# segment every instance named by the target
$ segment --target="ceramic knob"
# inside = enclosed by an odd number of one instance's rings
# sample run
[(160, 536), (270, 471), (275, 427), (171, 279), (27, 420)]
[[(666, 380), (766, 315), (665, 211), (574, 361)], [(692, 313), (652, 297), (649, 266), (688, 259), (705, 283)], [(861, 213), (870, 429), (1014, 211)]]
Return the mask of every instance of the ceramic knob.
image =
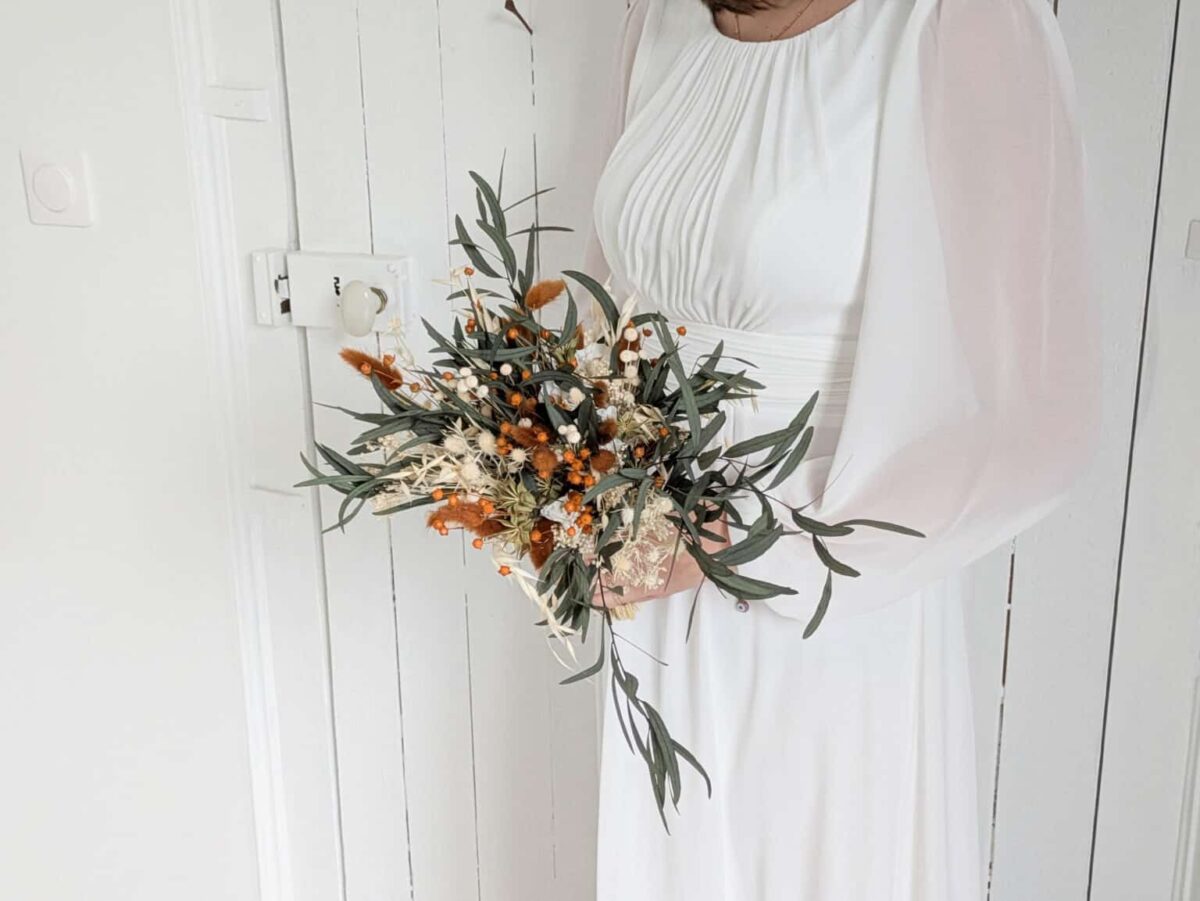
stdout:
[(370, 286), (358, 280), (354, 280), (345, 285), (340, 294), (339, 303), (340, 318), (344, 331), (350, 335), (357, 337), (365, 336), (372, 331), (377, 316), (387, 304), (387, 296), (382, 290)]

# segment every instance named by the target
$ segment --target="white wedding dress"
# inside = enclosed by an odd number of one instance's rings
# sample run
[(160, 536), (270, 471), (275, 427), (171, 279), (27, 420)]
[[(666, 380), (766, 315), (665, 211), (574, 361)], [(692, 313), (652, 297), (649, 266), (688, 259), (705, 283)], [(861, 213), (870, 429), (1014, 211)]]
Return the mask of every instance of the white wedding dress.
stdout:
[(611, 269), (614, 285), (687, 327), (685, 358), (725, 341), (725, 353), (754, 362), (767, 389), (756, 407), (742, 403), (731, 418), (727, 441), (781, 427), (817, 389), (821, 394), (812, 458), (778, 492), (824, 521), (882, 518), (925, 530), (924, 541), (876, 532), (829, 542), (840, 558), (863, 571), (861, 579), (837, 578), (830, 614), (813, 639), (802, 639), (826, 572), (802, 537), (788, 537), (740, 572), (794, 588), (798, 594), (739, 608), (711, 585), (702, 588), (691, 641), (685, 642), (691, 594), (646, 604), (620, 631), (624, 658), (678, 740), (694, 751), (713, 779), (713, 797), (690, 773), (668, 836), (657, 815), (643, 761), (629, 750), (608, 704), (603, 740), (597, 898), (601, 901), (784, 901), (974, 901), (982, 896), (972, 716), (958, 574), (963, 566), (1015, 534), (1052, 506), (1085, 456), (1094, 424), (1094, 321), (1083, 276), (1082, 166), (1069, 73), (1053, 19), (1043, 0), (861, 0), (802, 35), (766, 43), (741, 43), (718, 32), (701, 0), (637, 0), (629, 16), (614, 114), (616, 143), (597, 190), (593, 265)]

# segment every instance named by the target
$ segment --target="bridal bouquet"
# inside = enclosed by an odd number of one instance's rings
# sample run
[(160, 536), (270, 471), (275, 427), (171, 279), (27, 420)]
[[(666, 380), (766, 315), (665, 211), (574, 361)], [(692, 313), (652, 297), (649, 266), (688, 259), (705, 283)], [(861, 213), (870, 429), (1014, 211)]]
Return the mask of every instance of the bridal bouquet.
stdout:
[[(865, 526), (919, 536), (919, 532), (868, 519), (826, 525), (788, 507), (790, 526), (780, 522), (768, 493), (797, 469), (811, 444), (815, 394), (785, 428), (728, 446), (720, 444), (728, 404), (763, 388), (740, 368), (729, 367), (719, 343), (685, 369), (677, 344), (687, 333), (656, 313), (636, 311), (634, 298), (619, 307), (604, 286), (582, 272), (566, 271), (563, 279), (534, 280), (540, 224), (510, 233), (508, 215), (537, 194), (505, 207), (497, 190), (473, 172), (479, 215), (476, 225), (488, 243), (477, 242), (459, 217), (455, 241), (471, 263), (451, 273), (452, 326), (445, 333), (426, 322), (436, 359), (428, 368), (419, 367), (398, 335), (396, 353), (379, 357), (348, 348), (342, 358), (368, 378), (382, 406), (373, 412), (347, 412), (369, 426), (346, 453), (317, 445), (330, 474), (304, 460), (314, 477), (303, 485), (325, 485), (344, 495), (334, 529), (345, 524), (368, 503), (379, 516), (426, 506), (429, 527), (444, 536), (461, 529), (477, 549), (491, 549), (499, 575), (515, 581), (536, 606), (547, 634), (574, 660), (572, 636), (583, 642), (599, 626), (599, 656), (564, 681), (575, 683), (609, 669), (611, 695), (628, 745), (644, 760), (662, 821), (668, 797), (677, 808), (681, 793), (681, 762), (693, 767), (712, 789), (701, 763), (669, 731), (658, 711), (640, 695), (638, 678), (625, 667), (612, 621), (630, 612), (620, 602), (625, 589), (662, 586), (679, 554), (691, 555), (706, 579), (734, 598), (752, 602), (796, 591), (738, 574), (737, 566), (761, 556), (786, 534), (805, 533), (829, 573), (805, 637), (815, 632), (830, 605), (834, 574), (852, 577), (859, 573), (834, 557), (826, 542)], [(575, 292), (585, 291), (594, 314), (582, 322)], [(757, 500), (757, 516), (748, 522), (734, 501)], [(728, 543), (712, 527), (722, 519), (730, 530)], [(524, 234), (523, 266), (512, 242)]]

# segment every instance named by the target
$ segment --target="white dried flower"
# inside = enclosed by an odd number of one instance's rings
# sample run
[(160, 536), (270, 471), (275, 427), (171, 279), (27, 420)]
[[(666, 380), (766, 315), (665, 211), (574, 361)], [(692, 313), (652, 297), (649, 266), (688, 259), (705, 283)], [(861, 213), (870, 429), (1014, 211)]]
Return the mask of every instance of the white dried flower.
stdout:
[(512, 449), (509, 455), (510, 458), (513, 463), (520, 465), (525, 463), (527, 459), (527, 453), (525, 449), (517, 447)]
[(532, 425), (532, 420), (527, 417), (523, 417), (518, 420), (518, 426), (522, 428), (530, 428)]
[(507, 363), (503, 363), (500, 367), (499, 371), (502, 376), (508, 376), (512, 374), (513, 368), (511, 364)]
[(576, 386), (570, 388), (567, 395), (568, 402), (574, 407), (576, 407), (583, 402), (585, 395), (582, 389)]
[(493, 433), (482, 430), (476, 438), (477, 443), (482, 453), (493, 455), (496, 453), (496, 440)]
[(635, 350), (627, 349), (620, 352), (619, 356), (620, 362), (629, 363), (636, 362), (638, 359), (638, 354)]
[(636, 328), (632, 327), (628, 327), (624, 330), (623, 335), (624, 339), (629, 342), (633, 342), (637, 339), (638, 335)]
[(470, 449), (467, 441), (461, 434), (450, 434), (443, 440), (443, 447), (450, 453), (456, 455), (461, 455), (469, 453)]
[(476, 390), (476, 394), (480, 399), (485, 398), (489, 395), (490, 391), (489, 387), (485, 385), (480, 385)]

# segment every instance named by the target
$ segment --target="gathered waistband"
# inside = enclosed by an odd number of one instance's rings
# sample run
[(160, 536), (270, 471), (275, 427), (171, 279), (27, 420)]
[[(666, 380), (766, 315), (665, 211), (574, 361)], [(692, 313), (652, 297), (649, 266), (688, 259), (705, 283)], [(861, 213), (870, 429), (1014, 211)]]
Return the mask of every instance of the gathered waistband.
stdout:
[(724, 342), (720, 367), (726, 371), (739, 367), (738, 362), (729, 358), (738, 358), (746, 363), (747, 376), (766, 386), (758, 395), (761, 401), (803, 404), (817, 390), (821, 396), (820, 406), (827, 412), (843, 412), (848, 399), (857, 342), (853, 337), (813, 335), (791, 335), (749, 331), (672, 318), (671, 327), (685, 326), (686, 334), (678, 339), (680, 359), (687, 368), (713, 351), (718, 343)]

